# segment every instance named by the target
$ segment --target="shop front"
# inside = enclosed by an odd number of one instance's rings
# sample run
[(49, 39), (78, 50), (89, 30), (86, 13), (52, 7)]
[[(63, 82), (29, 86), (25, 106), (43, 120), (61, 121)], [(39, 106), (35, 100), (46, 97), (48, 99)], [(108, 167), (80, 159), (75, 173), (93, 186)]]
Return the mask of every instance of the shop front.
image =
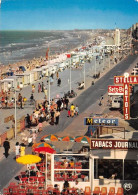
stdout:
[(92, 186), (93, 190), (96, 186), (103, 187), (107, 187), (108, 192), (110, 187), (115, 187), (116, 191), (121, 186), (124, 190), (124, 194), (137, 194), (138, 189), (137, 185), (138, 181), (138, 157), (137, 153), (138, 145), (138, 141), (133, 140), (127, 141), (129, 140), (107, 140), (93, 139), (90, 141), (94, 141), (91, 146), (91, 152), (90, 156), (92, 167), (91, 166), (92, 172)]

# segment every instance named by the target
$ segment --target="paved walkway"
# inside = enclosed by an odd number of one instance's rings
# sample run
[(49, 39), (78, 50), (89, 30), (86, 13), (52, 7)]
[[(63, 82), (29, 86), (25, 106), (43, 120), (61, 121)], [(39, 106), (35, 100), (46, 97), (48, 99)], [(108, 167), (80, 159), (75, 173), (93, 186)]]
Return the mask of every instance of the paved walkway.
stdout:
[[(38, 135), (37, 140), (38, 142), (44, 134), (51, 133), (56, 133), (59, 135), (67, 135), (67, 133), (70, 135), (83, 135), (85, 134), (87, 129), (82, 125), (84, 116), (89, 116), (89, 114), (94, 113), (103, 113), (103, 112), (106, 108), (106, 97), (105, 102), (102, 107), (96, 105), (98, 105), (97, 99), (100, 97), (101, 92), (99, 92), (98, 97), (96, 91), (96, 90), (100, 83), (101, 83), (105, 82), (106, 88), (102, 92), (105, 98), (106, 92), (107, 90), (107, 83), (104, 81), (108, 79), (105, 76), (107, 76), (109, 81), (111, 77), (109, 77), (114, 71), (114, 75), (115, 74), (121, 65), (122, 63), (124, 68), (122, 71), (126, 70), (130, 65), (129, 64), (129, 63), (133, 63), (136, 58), (136, 56), (131, 56), (123, 62), (117, 67), (114, 67), (113, 72), (112, 70), (110, 74), (107, 74), (100, 79), (96, 82), (94, 86), (91, 86), (91, 87), (81, 91), (77, 91), (79, 96), (75, 99), (77, 100), (73, 99), (71, 100), (75, 102), (74, 103), (78, 102), (80, 106), (80, 115), (72, 119), (73, 118), (67, 118), (66, 120), (67, 113), (68, 112), (64, 110), (61, 114), (60, 118), (60, 122), (58, 126), (54, 126), (44, 127), (42, 132)], [(11, 148), (10, 155), (7, 159), (3, 159), (3, 152), (1, 149), (0, 154), (1, 161), (0, 164), (1, 175), (0, 184), (0, 188), (2, 191), (2, 189), (17, 173), (23, 166), (22, 165), (18, 165), (13, 159), (15, 155), (13, 151), (14, 151), (14, 148), (16, 140), (11, 140)], [(92, 89), (95, 94), (94, 98), (95, 99), (91, 100), (91, 97), (88, 97)], [(59, 142), (55, 144), (59, 145), (58, 144), (66, 147), (66, 145), (62, 143), (60, 144)], [(83, 107), (82, 103), (85, 99), (86, 103), (86, 104), (83, 105), (86, 107)], [(31, 153), (30, 148), (27, 148), (27, 153)], [(87, 87), (89, 87), (91, 82), (89, 80), (89, 83), (87, 83)], [(20, 136), (19, 134), (18, 139), (20, 142)], [(1, 168), (5, 167), (4, 168), (4, 169)], [(88, 100), (88, 105), (87, 103)]]

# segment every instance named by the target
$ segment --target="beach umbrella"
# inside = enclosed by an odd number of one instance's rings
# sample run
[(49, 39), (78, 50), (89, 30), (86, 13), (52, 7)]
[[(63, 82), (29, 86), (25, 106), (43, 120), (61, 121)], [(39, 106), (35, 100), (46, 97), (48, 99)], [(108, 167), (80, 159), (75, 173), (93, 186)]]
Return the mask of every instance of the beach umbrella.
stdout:
[(90, 143), (90, 138), (87, 136), (76, 136), (75, 138), (75, 142), (86, 143)]
[(24, 165), (37, 163), (41, 161), (41, 158), (35, 155), (25, 155), (23, 156), (22, 156), (16, 159), (16, 162), (21, 164), (25, 164)]
[(41, 138), (41, 140), (48, 141), (58, 141), (58, 136), (57, 135), (49, 134), (51, 135), (46, 135)]
[(38, 147), (40, 148), (36, 148), (35, 147), (34, 152), (43, 153), (43, 154), (48, 153), (53, 154), (57, 152), (52, 148), (46, 147)]
[(73, 142), (74, 141), (74, 137), (68, 136), (62, 136), (64, 137), (60, 137), (59, 140), (62, 141), (69, 141)]
[(66, 143), (67, 149), (68, 150), (70, 143), (70, 142), (74, 142), (74, 138), (70, 136), (64, 136), (59, 138), (60, 141), (65, 141), (69, 143), (67, 145)]
[(44, 147), (54, 148), (53, 144), (42, 142), (38, 143), (33, 144), (32, 148), (33, 152), (35, 148)]

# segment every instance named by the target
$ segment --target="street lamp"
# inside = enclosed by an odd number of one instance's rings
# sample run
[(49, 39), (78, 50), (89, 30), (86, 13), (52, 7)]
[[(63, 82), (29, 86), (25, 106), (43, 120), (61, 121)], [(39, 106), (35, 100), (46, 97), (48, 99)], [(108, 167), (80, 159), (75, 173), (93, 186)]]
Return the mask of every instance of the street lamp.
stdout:
[(71, 57), (70, 59), (70, 94), (71, 92)]
[[(11, 89), (12, 88), (14, 92), (15, 98), (15, 112), (14, 116), (15, 120), (15, 132), (14, 130), (15, 136), (15, 140), (17, 136), (17, 116), (16, 103), (17, 102), (16, 99), (16, 92), (20, 90), (14, 87), (17, 86), (15, 84), (14, 82), (14, 86), (13, 88), (11, 84), (12, 83), (8, 83), (8, 88)], [(20, 89), (24, 88), (23, 87), (23, 85), (22, 81), (19, 85)], [(16, 83), (16, 80), (15, 81)]]

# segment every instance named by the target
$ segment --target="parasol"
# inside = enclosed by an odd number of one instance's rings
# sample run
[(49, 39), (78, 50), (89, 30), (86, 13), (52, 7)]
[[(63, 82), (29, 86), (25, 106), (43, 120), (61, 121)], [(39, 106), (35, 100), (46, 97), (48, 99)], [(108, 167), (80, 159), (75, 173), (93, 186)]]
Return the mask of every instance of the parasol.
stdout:
[(90, 143), (90, 138), (87, 136), (76, 136), (75, 138), (75, 142), (86, 143)]
[(58, 141), (58, 136), (57, 135), (49, 134), (51, 135), (46, 135), (41, 138), (41, 140), (48, 141)]
[(38, 147), (40, 148), (35, 148), (34, 151), (35, 152), (46, 154), (44, 153), (48, 153), (52, 154), (57, 152), (52, 148), (46, 147)]
[(32, 164), (37, 163), (41, 161), (41, 158), (35, 155), (24, 155), (24, 156), (17, 158), (16, 161), (17, 163), (24, 164), (24, 165), (27, 164)]
[(70, 136), (62, 136), (64, 137), (60, 137), (59, 140), (62, 141), (69, 141), (73, 142), (74, 141), (74, 137)]
[(37, 143), (33, 144), (32, 148), (33, 152), (35, 148), (44, 147), (54, 148), (54, 145), (50, 143), (40, 142), (41, 143)]

